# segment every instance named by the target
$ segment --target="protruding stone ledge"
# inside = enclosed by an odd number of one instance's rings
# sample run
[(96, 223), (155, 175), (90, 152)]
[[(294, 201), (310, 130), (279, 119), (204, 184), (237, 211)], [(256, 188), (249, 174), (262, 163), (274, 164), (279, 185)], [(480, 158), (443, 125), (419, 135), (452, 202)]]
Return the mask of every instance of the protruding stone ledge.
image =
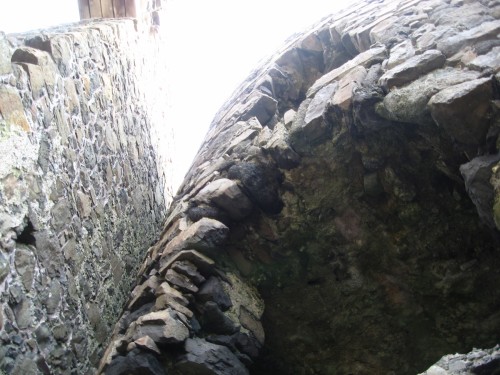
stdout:
[[(484, 215), (489, 226), (497, 219), (498, 177), (499, 126), (497, 117), (498, 75), (492, 50), (497, 47), (486, 2), (391, 1), (362, 2), (328, 19), (292, 40), (242, 84), (215, 119), (172, 208), (160, 241), (149, 250), (140, 280), (146, 295), (143, 306), (127, 313), (122, 326), (138, 325), (142, 317), (169, 309), (189, 331), (184, 343), (157, 345), (166, 369), (185, 373), (291, 373), (368, 373), (417, 373), (435, 360), (436, 352), (494, 340), (498, 325), (495, 308), (500, 295), (486, 286), (499, 283), (499, 275), (493, 271), (500, 263), (490, 231), (479, 219)], [(157, 354), (149, 339), (131, 337), (122, 340), (108, 359), (131, 356), (139, 350)], [(480, 168), (462, 166), (466, 182), (461, 179), (459, 167), (468, 161)], [(453, 39), (457, 34), (468, 37), (463, 44)], [(146, 280), (158, 278), (153, 289)], [(469, 198), (477, 205), (478, 216)], [(463, 11), (471, 17), (458, 16)]]

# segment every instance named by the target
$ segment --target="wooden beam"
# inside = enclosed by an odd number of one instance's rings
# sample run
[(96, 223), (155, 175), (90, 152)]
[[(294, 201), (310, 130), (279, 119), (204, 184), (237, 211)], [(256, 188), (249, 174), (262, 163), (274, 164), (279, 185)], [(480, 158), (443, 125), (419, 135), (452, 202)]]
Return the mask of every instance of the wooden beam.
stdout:
[(101, 0), (101, 4), (102, 16), (105, 18), (114, 18), (113, 5), (113, 0)]
[(133, 18), (137, 17), (136, 5), (136, 1), (134, 0), (125, 0), (125, 4), (126, 14), (127, 17), (133, 17)]
[(125, 17), (126, 15), (125, 4), (125, 0), (113, 0), (113, 4), (114, 14), (116, 18)]
[(101, 3), (101, 1), (99, 0), (89, 0), (90, 16), (92, 18), (102, 18)]
[(80, 17), (81, 20), (90, 18), (90, 11), (89, 4), (88, 0), (78, 0), (79, 11)]

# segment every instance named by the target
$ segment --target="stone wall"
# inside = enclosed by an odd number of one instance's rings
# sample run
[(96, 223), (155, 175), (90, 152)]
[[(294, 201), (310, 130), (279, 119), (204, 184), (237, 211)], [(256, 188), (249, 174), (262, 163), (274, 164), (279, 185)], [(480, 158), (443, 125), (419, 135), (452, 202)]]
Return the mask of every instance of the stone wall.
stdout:
[[(216, 117), (171, 209), (159, 242), (150, 249), (140, 271), (140, 275), (102, 363), (104, 374), (260, 374), (414, 374), (424, 371), (446, 353), (470, 351), (472, 347), (493, 347), (500, 339), (500, 272), (498, 217), (500, 122), (498, 113), (500, 2), (485, 0), (396, 0), (374, 1), (364, 0), (323, 20), (320, 24), (293, 38), (243, 83)], [(485, 358), (493, 358), (495, 350), (480, 354)], [(456, 367), (443, 365), (439, 374)]]
[(148, 247), (158, 235), (172, 191), (165, 183), (169, 181), (169, 141), (162, 140), (162, 151), (157, 146), (161, 139), (157, 131), (163, 125), (164, 96), (158, 84), (163, 56), (159, 46), (158, 30), (139, 25), (133, 20), (98, 20), (42, 31), (8, 35), (0, 34), (0, 370), (10, 374), (89, 374), (93, 373), (137, 273), (137, 269)]
[(474, 349), (470, 352), (466, 354), (459, 354), (457, 353), (444, 356), (435, 364), (431, 366), (428, 370), (418, 375), (483, 375), (498, 374), (500, 367), (500, 346), (496, 345), (494, 348), (485, 350), (479, 349)]

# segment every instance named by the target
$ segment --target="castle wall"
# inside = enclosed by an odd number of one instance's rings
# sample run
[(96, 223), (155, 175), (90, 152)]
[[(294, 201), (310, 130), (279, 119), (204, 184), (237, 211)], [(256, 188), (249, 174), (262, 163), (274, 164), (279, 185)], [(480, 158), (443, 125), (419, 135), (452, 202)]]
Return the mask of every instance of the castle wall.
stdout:
[(162, 140), (162, 151), (156, 151), (162, 135), (155, 130), (161, 127), (164, 134), (170, 134), (163, 121), (164, 96), (158, 84), (163, 59), (158, 48), (160, 36), (153, 30), (137, 28), (133, 20), (105, 20), (64, 26), (46, 31), (7, 35), (0, 33), (0, 363), (0, 369), (9, 374), (51, 373), (56, 374), (92, 374), (137, 273), (137, 267), (148, 247), (159, 233), (167, 205), (172, 193), (169, 187), (169, 143)]
[[(472, 346), (491, 347), (498, 343), (500, 294), (498, 235), (500, 219), (500, 63), (499, 58), (500, 4), (497, 0), (463, 1), (363, 0), (295, 36), (251, 75), (217, 114), (201, 148), (161, 226), (171, 192), (163, 190), (163, 161), (169, 158), (169, 144), (160, 140), (165, 104), (161, 83), (163, 56), (158, 28), (128, 21), (96, 21), (49, 31), (0, 38), (0, 153), (0, 283), (0, 369), (10, 374), (220, 374), (395, 374), (412, 375), (432, 365), (443, 353), (468, 352)], [(439, 361), (426, 373), (487, 373), (498, 371), (497, 347)]]
[[(247, 78), (217, 114), (171, 208), (161, 239), (149, 250), (124, 313), (117, 324), (99, 373), (110, 375), (136, 374), (169, 375), (393, 374), (414, 375), (433, 365), (443, 353), (468, 352), (473, 347), (492, 347), (498, 343), (500, 294), (500, 256), (498, 250), (500, 172), (499, 59), (500, 5), (499, 1), (395, 0), (363, 0), (326, 18), (302, 34), (297, 34)], [(426, 374), (493, 373), (498, 372), (497, 348), (438, 361)]]

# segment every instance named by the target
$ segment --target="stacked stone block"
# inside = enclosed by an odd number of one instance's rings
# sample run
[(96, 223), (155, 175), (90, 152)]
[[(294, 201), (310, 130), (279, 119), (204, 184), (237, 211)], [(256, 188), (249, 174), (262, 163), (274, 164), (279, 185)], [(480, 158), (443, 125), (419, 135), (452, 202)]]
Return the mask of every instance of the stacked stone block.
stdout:
[[(327, 18), (304, 33), (294, 37), (245, 81), (217, 114), (201, 148), (172, 205), (161, 240), (151, 248), (139, 275), (139, 285), (124, 316), (132, 317), (115, 330), (115, 339), (103, 360), (102, 369), (105, 374), (124, 374), (122, 363), (128, 361), (154, 374), (411, 374), (423, 371), (445, 352), (470, 350), (472, 346), (494, 346), (498, 341), (498, 293), (491, 288), (499, 282), (498, 226), (495, 213), (498, 190), (498, 48), (500, 5), (497, 1), (362, 1)], [(251, 309), (245, 290), (257, 289), (266, 311)], [(220, 284), (226, 293), (208, 297), (204, 290)], [(237, 339), (242, 333), (251, 345), (244, 347)]]
[(137, 31), (133, 20), (109, 20), (70, 25), (50, 30), (0, 36), (0, 330), (0, 371), (11, 374), (79, 374), (94, 373), (133, 282), (144, 253), (160, 232), (170, 191), (165, 184), (165, 167), (156, 150), (156, 134), (153, 128), (161, 115), (151, 110), (146, 98), (158, 96), (157, 89), (145, 87), (144, 82), (156, 75), (156, 59), (144, 64), (142, 53), (148, 52), (159, 57), (158, 45), (148, 32)]

